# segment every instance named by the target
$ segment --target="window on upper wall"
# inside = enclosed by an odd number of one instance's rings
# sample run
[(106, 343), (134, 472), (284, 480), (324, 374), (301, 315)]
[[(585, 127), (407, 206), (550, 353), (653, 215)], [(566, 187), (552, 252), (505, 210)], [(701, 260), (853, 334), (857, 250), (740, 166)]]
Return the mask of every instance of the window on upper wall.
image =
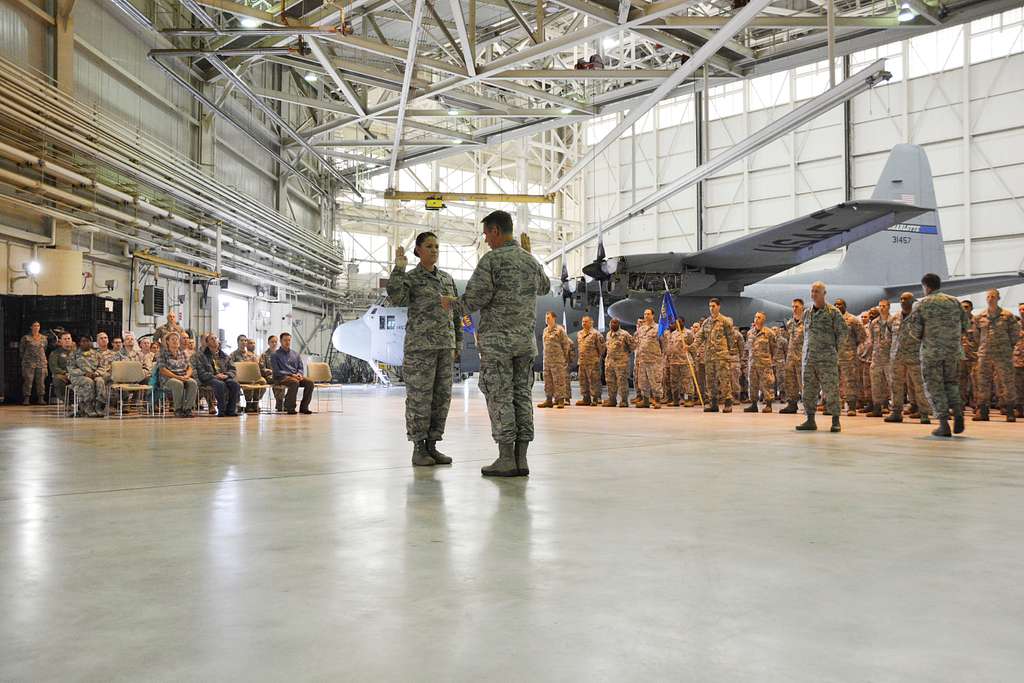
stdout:
[(656, 107), (657, 127), (660, 129), (683, 124), (695, 122), (694, 98), (691, 94), (660, 102)]
[[(794, 71), (794, 86), (796, 100), (808, 99), (816, 96), (828, 89), (830, 80), (827, 60), (796, 67)], [(837, 76), (842, 72), (837, 71)]]
[(885, 58), (885, 69), (891, 73), (892, 77), (889, 81), (890, 83), (898, 81), (903, 78), (902, 42), (896, 42), (850, 54), (850, 68), (851, 74), (856, 73), (880, 58)]
[(438, 261), (438, 267), (445, 271), (458, 280), (469, 280), (478, 261), (476, 249), (473, 245), (465, 246), (441, 243)]
[(637, 134), (642, 134), (650, 132), (654, 130), (655, 116), (655, 109), (651, 109), (637, 120), (635, 124), (623, 132), (623, 137), (630, 137), (634, 132)]
[(790, 73), (786, 71), (751, 79), (749, 83), (749, 94), (748, 107), (750, 111), (777, 106), (790, 102)]
[(343, 232), (341, 236), (341, 242), (345, 259), (351, 261), (371, 264), (371, 269), (386, 270), (389, 260), (388, 237), (381, 235)]
[(954, 27), (914, 37), (908, 41), (908, 77), (913, 78), (961, 67), (963, 63), (963, 31), (961, 26)]
[(603, 116), (597, 117), (584, 123), (584, 139), (586, 145), (594, 145), (604, 138), (616, 125), (618, 121), (618, 114), (611, 114)]
[(970, 56), (972, 64), (1024, 51), (1024, 8), (1020, 7), (971, 22), (970, 27)]
[(743, 113), (743, 81), (736, 81), (712, 88), (708, 91), (709, 119), (718, 119)]

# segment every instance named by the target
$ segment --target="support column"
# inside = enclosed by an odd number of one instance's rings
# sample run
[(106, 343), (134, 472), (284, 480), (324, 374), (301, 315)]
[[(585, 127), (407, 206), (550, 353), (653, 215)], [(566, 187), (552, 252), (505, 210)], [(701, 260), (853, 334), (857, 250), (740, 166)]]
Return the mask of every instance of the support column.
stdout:
[(961, 78), (962, 100), (961, 106), (962, 130), (962, 172), (963, 214), (962, 225), (964, 276), (969, 277), (973, 275), (972, 258), (972, 238), (973, 228), (972, 224), (971, 159), (972, 126), (971, 119), (971, 80), (970, 76), (971, 64), (970, 39), (969, 32), (965, 26), (962, 40), (964, 53)]

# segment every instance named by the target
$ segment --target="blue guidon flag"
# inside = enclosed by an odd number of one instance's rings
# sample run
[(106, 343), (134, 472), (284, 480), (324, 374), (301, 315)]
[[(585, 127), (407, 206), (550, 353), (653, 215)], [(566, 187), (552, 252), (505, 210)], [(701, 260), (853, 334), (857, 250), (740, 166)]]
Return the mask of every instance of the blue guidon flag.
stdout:
[(462, 317), (462, 325), (464, 332), (471, 335), (475, 335), (475, 327), (472, 319), (470, 315), (467, 314)]
[(663, 296), (662, 304), (659, 319), (658, 332), (659, 336), (663, 335), (665, 331), (669, 329), (674, 325), (677, 318), (672, 299), (670, 293), (666, 291)]

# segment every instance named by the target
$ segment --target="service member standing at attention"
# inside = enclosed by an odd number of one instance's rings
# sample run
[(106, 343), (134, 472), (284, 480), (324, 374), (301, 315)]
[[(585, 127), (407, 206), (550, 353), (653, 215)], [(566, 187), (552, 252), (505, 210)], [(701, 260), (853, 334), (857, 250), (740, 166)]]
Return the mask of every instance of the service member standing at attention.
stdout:
[(22, 337), (19, 344), (19, 353), (22, 375), (22, 389), (23, 405), (29, 405), (34, 391), (36, 396), (36, 403), (45, 403), (45, 378), (47, 367), (46, 349), (47, 339), (40, 332), (41, 326), (39, 322), (33, 322), (30, 326), (30, 332)]
[(457, 297), (457, 291), (453, 277), (436, 266), (439, 256), (439, 241), (434, 233), (422, 232), (416, 238), (414, 253), (419, 259), (418, 265), (406, 273), (408, 262), (403, 247), (396, 248), (395, 265), (387, 285), (387, 292), (394, 305), (408, 307), (408, 321), (404, 344), (403, 375), (407, 390), (405, 409), (407, 439), (414, 444), (412, 459), (413, 466), (429, 466), (437, 464), (451, 464), (452, 459), (436, 449), (436, 443), (442, 440), (450, 405), (454, 373), (454, 363), (462, 344), (461, 317), (454, 311), (445, 309), (441, 304), (441, 297)]
[(1006, 414), (1008, 422), (1015, 422), (1014, 409), (1016, 402), (1016, 385), (1013, 368), (1013, 351), (1020, 335), (1021, 326), (1012, 313), (998, 305), (1000, 297), (998, 290), (992, 288), (986, 294), (987, 309), (974, 318), (978, 349), (977, 392), (975, 398), (979, 409), (972, 419), (976, 421), (988, 421), (992, 387), (994, 379), (998, 399)]
[(971, 400), (976, 386), (976, 372), (978, 359), (977, 336), (973, 311), (973, 303), (969, 300), (963, 300), (960, 305), (969, 317), (969, 326), (961, 338), (961, 343), (963, 350), (963, 357), (960, 363), (960, 386), (961, 394), (964, 405), (977, 405), (975, 400), (972, 404)]
[(632, 335), (621, 328), (618, 319), (611, 319), (605, 341), (606, 351), (605, 369), (608, 386), (608, 397), (603, 406), (627, 408), (629, 404), (630, 351), (634, 348), (634, 341)]
[(798, 298), (792, 301), (793, 317), (785, 323), (786, 353), (783, 382), (787, 404), (779, 413), (794, 414), (798, 411), (798, 404), (802, 391), (802, 358), (804, 338), (803, 316), (804, 312), (804, 303), (802, 299)]
[(666, 359), (668, 371), (665, 383), (668, 388), (665, 399), (670, 401), (669, 405), (676, 406), (692, 407), (694, 403), (692, 398), (695, 394), (695, 389), (693, 383), (694, 372), (690, 355), (690, 345), (693, 340), (693, 336), (689, 329), (685, 326), (683, 318), (677, 318), (674, 324), (665, 334)]
[(571, 352), (571, 342), (564, 328), (556, 322), (554, 311), (548, 311), (545, 316), (546, 326), (543, 335), (543, 371), (546, 400), (538, 405), (539, 408), (564, 408), (569, 396), (569, 382), (568, 365)]
[(911, 394), (920, 402), (917, 406), (921, 424), (929, 424), (928, 407), (925, 403), (920, 361), (920, 340), (914, 337), (912, 321), (914, 300), (913, 293), (905, 292), (900, 295), (901, 312), (892, 317), (892, 345), (891, 349), (893, 406), (890, 415), (885, 418), (885, 422), (896, 423), (902, 422), (903, 406)]
[(838, 362), (838, 351), (844, 335), (849, 333), (841, 312), (825, 300), (826, 285), (819, 281), (811, 285), (812, 308), (805, 311), (803, 319), (804, 337), (802, 370), (803, 390), (802, 398), (806, 417), (806, 421), (795, 428), (801, 431), (816, 431), (815, 414), (819, 393), (823, 394), (827, 412), (832, 416), (831, 432), (841, 432), (840, 419)]
[(775, 331), (765, 326), (766, 314), (759, 310), (755, 315), (752, 328), (747, 332), (747, 345), (749, 350), (748, 371), (748, 386), (750, 406), (743, 411), (753, 413), (758, 412), (758, 398), (759, 392), (763, 394), (765, 405), (762, 412), (767, 413), (772, 413), (773, 392), (775, 381), (773, 370), (773, 360), (775, 355), (776, 337)]
[(525, 476), (529, 474), (527, 450), (535, 435), (531, 398), (531, 387), (533, 383), (533, 360), (536, 355), (535, 318), (537, 297), (549, 293), (551, 284), (541, 265), (529, 252), (529, 240), (524, 233), (522, 247), (514, 241), (512, 217), (506, 212), (498, 210), (482, 219), (484, 240), (492, 250), (481, 257), (460, 300), (465, 312), (480, 311), (480, 323), (477, 333), (480, 362), (479, 386), (485, 397), (491, 424), (492, 436), (498, 445), (499, 455), (495, 462), (480, 469), (484, 476)]
[(963, 405), (959, 387), (959, 360), (962, 352), (961, 336), (968, 328), (969, 316), (961, 307), (957, 299), (940, 291), (942, 279), (934, 273), (928, 273), (921, 280), (925, 295), (918, 304), (910, 321), (914, 336), (921, 341), (920, 355), (922, 368), (924, 391), (932, 407), (932, 413), (939, 419), (939, 426), (931, 433), (936, 436), (950, 437), (949, 412), (953, 410), (954, 422), (953, 433), (960, 433), (964, 430)]
[[(1016, 417), (1024, 418), (1024, 331), (1022, 331), (1014, 348), (1013, 357), (1013, 363), (1016, 382), (1016, 394), (1017, 400), (1016, 413)], [(1018, 318), (1024, 325), (1024, 303), (1020, 303), (1018, 307), (1019, 314)]]
[(743, 332), (738, 328), (734, 326), (730, 348), (730, 366), (732, 382), (732, 401), (737, 403), (741, 401), (742, 391), (742, 380), (748, 360), (744, 336)]
[(731, 348), (734, 342), (733, 321), (720, 313), (720, 299), (712, 298), (709, 302), (710, 316), (703, 321), (696, 340), (704, 345), (706, 384), (709, 395), (709, 404), (703, 412), (719, 412), (718, 402), (720, 398), (724, 398), (723, 412), (732, 413), (732, 385)]
[(642, 323), (637, 328), (635, 340), (638, 374), (637, 379), (637, 387), (643, 398), (638, 407), (660, 409), (659, 399), (661, 399), (662, 373), (664, 361), (662, 343), (652, 309), (645, 309)]
[(576, 405), (589, 406), (597, 406), (601, 405), (602, 390), (601, 386), (600, 357), (605, 354), (605, 343), (603, 335), (593, 328), (593, 322), (591, 316), (583, 316), (582, 321), (582, 329), (577, 334), (577, 347), (578, 351), (581, 398)]
[(890, 395), (892, 375), (891, 359), (892, 337), (892, 319), (890, 315), (890, 302), (886, 299), (881, 299), (878, 307), (879, 315), (870, 322), (871, 352), (871, 378), (872, 408), (867, 417), (882, 417), (882, 412), (886, 404), (890, 402)]
[(866, 337), (866, 332), (860, 318), (848, 312), (845, 301), (838, 297), (833, 304), (842, 314), (849, 331), (848, 335), (844, 337), (839, 353), (839, 365), (841, 394), (846, 400), (848, 411), (848, 416), (856, 416), (861, 390), (860, 381), (862, 372), (856, 354), (857, 349)]

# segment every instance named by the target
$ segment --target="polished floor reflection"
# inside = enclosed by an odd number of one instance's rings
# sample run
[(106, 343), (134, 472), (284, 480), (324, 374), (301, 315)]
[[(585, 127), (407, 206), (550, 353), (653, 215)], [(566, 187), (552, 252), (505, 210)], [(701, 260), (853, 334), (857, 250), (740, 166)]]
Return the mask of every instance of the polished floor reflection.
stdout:
[(969, 424), (966, 438), (937, 442), (924, 426), (845, 418), (843, 434), (795, 434), (796, 416), (578, 408), (538, 411), (538, 439), (531, 453), (531, 478), (496, 481), (480, 478), (479, 467), (494, 458), (483, 400), (473, 386), (456, 392), (443, 449), (457, 461), (450, 467), (412, 470), (404, 434), (402, 389), (349, 388), (343, 415), (62, 421), (25, 408), (0, 408), (0, 680), (778, 680), (1015, 680), (1024, 666), (1021, 632), (1024, 606), (1024, 424)]

